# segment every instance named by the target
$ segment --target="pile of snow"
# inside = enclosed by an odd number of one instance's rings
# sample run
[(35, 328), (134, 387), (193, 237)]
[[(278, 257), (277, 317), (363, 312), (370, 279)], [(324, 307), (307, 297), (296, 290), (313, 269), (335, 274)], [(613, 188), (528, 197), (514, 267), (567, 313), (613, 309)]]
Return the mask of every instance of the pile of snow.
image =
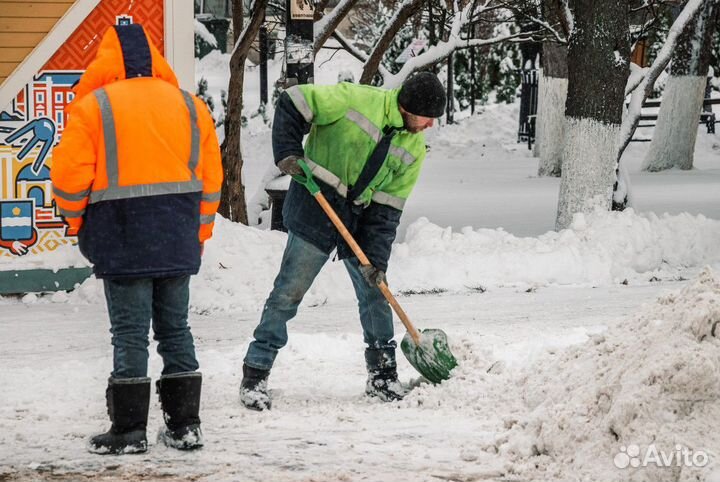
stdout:
[[(629, 210), (622, 213), (600, 212), (587, 216), (577, 214), (571, 228), (557, 232), (552, 231), (538, 237), (516, 237), (501, 229), (463, 229), (459, 232), (433, 224), (423, 218), (409, 226), (405, 242), (394, 245), (388, 275), (389, 283), (394, 292), (400, 294), (476, 291), (505, 286), (526, 287), (557, 285), (603, 286), (628, 282), (639, 283), (664, 279), (676, 279), (691, 270), (720, 261), (720, 221), (687, 214), (657, 216), (653, 214), (640, 215)], [(278, 271), (287, 235), (276, 231), (266, 231), (230, 222), (218, 216), (214, 236), (207, 244), (201, 271), (192, 281), (191, 307), (194, 313), (253, 311), (261, 309)], [(316, 306), (331, 301), (351, 301), (355, 295), (342, 263), (329, 261), (304, 299), (305, 306)], [(100, 284), (91, 279), (69, 298), (74, 301), (102, 302), (103, 297)]]
[(720, 416), (720, 326), (720, 280), (711, 269), (705, 269), (698, 279), (678, 292), (663, 297), (637, 315), (598, 335), (593, 335), (588, 342), (549, 356), (527, 368), (514, 387), (530, 413), (508, 422), (509, 430), (496, 441), (496, 450), (510, 459), (514, 474), (524, 479), (549, 478), (595, 480), (716, 480), (720, 475), (714, 450), (720, 445), (720, 436), (715, 428)]
[[(448, 125), (442, 117), (434, 126), (425, 131), (426, 139), (430, 149), (423, 169), (427, 169), (427, 163), (431, 161), (445, 165), (455, 159), (467, 159), (482, 153), (480, 147), (495, 146), (501, 147), (503, 151), (508, 152), (519, 151), (523, 154), (529, 154), (526, 143), (517, 143), (517, 120), (519, 115), (520, 103), (516, 102), (512, 104), (495, 103), (479, 106), (475, 114), (471, 115), (469, 111), (462, 111), (455, 114), (455, 122)], [(477, 167), (477, 162), (470, 161), (468, 168)]]
[(681, 269), (709, 264), (720, 261), (720, 246), (717, 242), (720, 231), (720, 222), (703, 216), (639, 214), (629, 210), (621, 213), (599, 211), (590, 215), (576, 214), (569, 229), (548, 232), (538, 237), (517, 237), (501, 229), (479, 229), (465, 228), (458, 232), (432, 224), (426, 219), (420, 219), (408, 228), (405, 242), (394, 246), (389, 275), (391, 284), (401, 291), (421, 292), (434, 291), (457, 291), (507, 285), (604, 285), (629, 281), (647, 281), (653, 277), (660, 279), (676, 277)]
[(201, 23), (198, 19), (194, 19), (194, 31), (195, 35), (199, 37), (213, 48), (217, 48), (218, 46), (216, 38), (212, 35), (205, 25)]

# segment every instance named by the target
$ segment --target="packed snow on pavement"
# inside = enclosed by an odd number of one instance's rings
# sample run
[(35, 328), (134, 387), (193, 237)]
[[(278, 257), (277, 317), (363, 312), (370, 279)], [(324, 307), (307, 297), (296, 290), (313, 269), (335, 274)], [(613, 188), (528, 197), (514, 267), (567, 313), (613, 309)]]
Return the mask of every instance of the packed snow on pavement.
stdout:
[[(242, 359), (278, 268), (286, 234), (217, 220), (215, 236), (207, 245), (200, 274), (191, 281), (191, 322), (204, 379), (201, 415), (207, 444), (200, 452), (182, 453), (152, 442), (147, 454), (112, 457), (93, 456), (84, 450), (88, 436), (108, 428), (103, 388), (111, 368), (111, 348), (101, 283), (91, 278), (73, 292), (0, 298), (0, 382), (0, 480), (262, 480), (287, 481), (388, 480), (720, 480), (719, 437), (713, 428), (720, 415), (720, 340), (716, 325), (720, 317), (720, 137), (699, 132), (695, 171), (652, 174), (638, 172), (647, 145), (633, 145), (627, 157), (638, 204), (634, 211), (577, 215), (569, 230), (552, 231), (559, 180), (536, 177), (537, 161), (515, 138), (517, 106), (490, 105), (480, 114), (431, 131), (424, 173), (407, 206), (401, 233), (393, 249), (388, 280), (410, 317), (420, 327), (445, 329), (460, 364), (449, 381), (433, 386), (423, 382), (404, 359), (399, 359), (400, 378), (414, 389), (403, 401), (384, 404), (366, 399), (362, 335), (351, 285), (341, 263), (328, 262), (290, 326), (290, 344), (281, 351), (269, 381), (274, 397), (273, 410), (261, 413), (244, 410), (238, 398)], [(271, 158), (268, 130), (258, 118), (252, 119), (244, 138), (248, 195), (259, 192)], [(157, 433), (163, 423), (158, 402), (151, 401), (148, 435)], [(150, 375), (157, 379), (162, 363), (151, 345)], [(404, 332), (396, 322), (397, 338)]]
[[(96, 477), (111, 480), (191, 478), (195, 480), (410, 480), (556, 479), (711, 480), (718, 475), (714, 450), (720, 441), (710, 422), (720, 416), (720, 341), (713, 335), (720, 312), (720, 258), (717, 252), (703, 261), (715, 265), (700, 272), (690, 267), (669, 266), (617, 279), (580, 267), (590, 278), (577, 277), (567, 285), (555, 280), (549, 268), (544, 279), (492, 282), (460, 288), (433, 281), (435, 269), (453, 265), (452, 239), (424, 236), (425, 245), (449, 256), (427, 256), (416, 272), (426, 274), (421, 289), (410, 285), (400, 300), (418, 326), (444, 328), (460, 363), (452, 379), (435, 387), (422, 382), (404, 359), (399, 359), (401, 379), (415, 388), (403, 401), (385, 404), (364, 398), (363, 344), (355, 307), (339, 263), (329, 264), (292, 324), (290, 343), (281, 353), (271, 376), (274, 410), (258, 414), (241, 407), (238, 396), (242, 359), (282, 246), (283, 235), (222, 224), (201, 274), (194, 280), (191, 322), (205, 379), (202, 412), (206, 446), (199, 453), (181, 453), (154, 443), (146, 455), (99, 458), (84, 451), (87, 436), (106, 427), (103, 387), (111, 366), (108, 324), (97, 281), (89, 281), (73, 293), (2, 299), (3, 403), (0, 407), (0, 473), (8, 480), (79, 480)], [(709, 457), (703, 467), (617, 468), (614, 462), (622, 448), (633, 445), (646, 452), (652, 443), (670, 454), (677, 443)], [(594, 265), (586, 250), (566, 246), (569, 257), (587, 267)], [(157, 401), (152, 400), (149, 433), (155, 434), (163, 424)], [(492, 265), (501, 265), (502, 246), (496, 242), (484, 255)], [(517, 247), (516, 256), (544, 259), (533, 247)], [(149, 371), (157, 378), (162, 361), (152, 352)], [(404, 277), (389, 278), (401, 293)], [(412, 266), (410, 259), (396, 264), (394, 270)], [(222, 256), (234, 244), (236, 256)], [(546, 267), (561, 258), (549, 256)]]

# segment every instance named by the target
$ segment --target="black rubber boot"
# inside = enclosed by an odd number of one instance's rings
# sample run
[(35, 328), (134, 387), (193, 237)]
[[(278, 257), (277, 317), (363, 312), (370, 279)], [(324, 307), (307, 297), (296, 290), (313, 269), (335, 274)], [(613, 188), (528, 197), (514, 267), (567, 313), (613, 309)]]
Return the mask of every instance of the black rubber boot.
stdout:
[(240, 389), (240, 399), (242, 404), (249, 409), (259, 411), (267, 410), (271, 409), (272, 402), (267, 387), (267, 381), (269, 376), (270, 370), (257, 369), (243, 364), (243, 377)]
[(182, 450), (194, 450), (203, 446), (203, 435), (201, 430), (199, 414), (202, 379), (201, 372), (184, 372), (162, 376), (156, 384), (166, 427), (159, 432), (158, 440), (163, 442), (166, 446)]
[(150, 378), (144, 377), (139, 378), (109, 379), (106, 391), (106, 398), (108, 413), (112, 425), (109, 431), (91, 438), (88, 449), (92, 453), (117, 455), (121, 454), (144, 453), (147, 449), (146, 429), (150, 396)]
[(366, 394), (371, 397), (376, 397), (383, 401), (389, 402), (393, 401), (402, 400), (407, 391), (399, 381), (397, 373), (395, 354), (395, 348), (389, 348), (385, 349), (366, 349), (365, 356), (368, 373), (368, 378), (366, 386)]

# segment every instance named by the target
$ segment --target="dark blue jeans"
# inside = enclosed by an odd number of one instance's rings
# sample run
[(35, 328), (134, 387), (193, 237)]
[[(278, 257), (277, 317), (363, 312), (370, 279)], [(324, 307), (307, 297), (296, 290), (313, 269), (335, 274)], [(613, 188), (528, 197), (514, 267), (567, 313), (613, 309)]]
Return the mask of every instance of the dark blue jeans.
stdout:
[[(259, 369), (271, 369), (278, 352), (288, 342), (287, 322), (295, 316), (302, 299), (328, 258), (327, 254), (310, 243), (290, 232), (279, 272), (274, 283), (274, 287), (265, 304), (260, 322), (253, 334), (255, 339), (250, 345), (244, 361), (249, 366)], [(394, 331), (391, 308), (378, 288), (369, 286), (360, 273), (358, 260), (353, 258), (343, 260), (354, 287), (358, 301), (360, 320), (363, 328), (364, 340), (370, 349), (393, 350), (397, 344), (393, 341)]]
[(197, 370), (199, 366), (196, 359), (192, 335), (187, 321), (189, 300), (189, 276), (165, 278), (109, 279), (104, 279), (104, 288), (111, 325), (112, 343), (114, 349), (112, 378), (124, 378), (147, 377), (149, 335), (151, 319), (154, 337), (158, 344), (158, 351), (164, 362), (163, 375)]

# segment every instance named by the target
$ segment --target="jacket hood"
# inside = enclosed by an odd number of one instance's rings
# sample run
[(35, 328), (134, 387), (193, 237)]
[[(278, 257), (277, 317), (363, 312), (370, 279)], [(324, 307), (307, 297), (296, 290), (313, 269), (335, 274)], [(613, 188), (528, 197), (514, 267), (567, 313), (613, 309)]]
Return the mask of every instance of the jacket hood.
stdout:
[(116, 25), (108, 29), (103, 36), (95, 58), (90, 64), (74, 89), (76, 101), (99, 88), (117, 81), (138, 77), (152, 77), (164, 80), (179, 88), (175, 74), (170, 66), (154, 45), (143, 27), (139, 23), (129, 25)]

